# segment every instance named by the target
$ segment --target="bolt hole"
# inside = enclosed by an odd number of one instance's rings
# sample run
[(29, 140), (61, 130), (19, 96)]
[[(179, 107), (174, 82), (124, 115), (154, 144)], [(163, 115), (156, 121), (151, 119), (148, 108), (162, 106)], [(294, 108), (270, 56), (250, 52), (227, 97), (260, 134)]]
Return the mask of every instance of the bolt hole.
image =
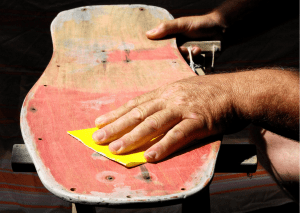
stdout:
[(181, 188), (182, 191), (187, 190), (185, 188)]
[(60, 67), (60, 65), (57, 65), (57, 67)]
[(70, 191), (76, 191), (76, 188), (70, 188)]
[(139, 8), (140, 11), (144, 11), (144, 8)]
[(42, 140), (42, 138), (38, 138), (38, 140)]
[(129, 61), (131, 60), (126, 60), (127, 63), (131, 62)]
[(84, 8), (83, 7), (82, 11), (86, 11), (88, 9)]
[(105, 52), (105, 50), (100, 51), (103, 52)]
[(115, 178), (112, 176), (106, 176), (105, 179), (111, 181), (113, 181)]
[(47, 87), (47, 85), (44, 85), (44, 87)]
[(125, 196), (128, 198), (131, 198), (131, 196), (129, 195)]
[(146, 176), (145, 178), (144, 176), (144, 179), (149, 180), (152, 178), (150, 176)]
[(37, 110), (33, 107), (29, 109), (32, 111), (36, 111)]

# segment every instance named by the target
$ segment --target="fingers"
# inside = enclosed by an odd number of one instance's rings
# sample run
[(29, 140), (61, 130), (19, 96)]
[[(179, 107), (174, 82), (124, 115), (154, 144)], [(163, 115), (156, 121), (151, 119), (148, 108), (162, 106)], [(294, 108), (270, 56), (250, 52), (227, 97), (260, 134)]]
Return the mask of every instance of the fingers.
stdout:
[(124, 115), (115, 120), (111, 123), (96, 131), (93, 135), (93, 139), (96, 143), (97, 144), (103, 144), (108, 143), (117, 139), (121, 137), (143, 121), (149, 116), (162, 109), (163, 107), (163, 102), (158, 99), (152, 101), (150, 101), (137, 106), (130, 111)]
[(130, 151), (142, 146), (149, 141), (167, 131), (175, 125), (181, 120), (181, 116), (180, 112), (176, 112), (169, 110), (162, 110), (148, 117), (139, 125), (133, 129), (130, 133), (126, 134), (122, 137), (114, 142), (110, 143), (109, 148), (112, 153), (117, 154), (122, 154)]
[[(184, 17), (168, 21), (162, 23), (157, 27), (145, 33), (149, 39), (160, 39), (173, 34), (186, 34), (188, 35), (192, 25), (192, 19)], [(189, 59), (189, 55), (188, 51), (186, 47), (181, 46), (179, 49), (182, 54), (187, 58)], [(192, 56), (195, 56), (200, 54), (201, 50), (199, 47), (193, 47), (192, 52)]]
[(170, 130), (168, 132), (159, 142), (155, 144), (147, 150), (144, 154), (144, 156), (148, 162), (156, 162), (161, 160), (183, 147), (187, 144), (196, 139), (204, 138), (206, 135), (205, 131), (206, 131), (205, 125), (199, 120), (189, 119), (185, 119), (179, 123)]
[[(180, 46), (179, 49), (182, 55), (188, 59), (189, 61), (190, 59), (189, 53), (187, 48), (183, 46)], [(192, 55), (192, 57), (194, 57), (200, 54), (201, 53), (201, 49), (198, 47), (192, 47), (191, 53)]]
[(170, 20), (160, 24), (159, 26), (145, 33), (149, 39), (160, 39), (168, 35), (182, 33), (186, 32), (189, 28), (192, 23), (191, 23), (190, 19), (182, 18), (177, 18), (179, 19)]
[(95, 123), (96, 127), (101, 128), (113, 122), (119, 118), (120, 117), (124, 115), (137, 106), (143, 103), (151, 100), (153, 96), (154, 92), (153, 90), (152, 92), (146, 93), (131, 100), (117, 109), (110, 112), (99, 117), (95, 120)]

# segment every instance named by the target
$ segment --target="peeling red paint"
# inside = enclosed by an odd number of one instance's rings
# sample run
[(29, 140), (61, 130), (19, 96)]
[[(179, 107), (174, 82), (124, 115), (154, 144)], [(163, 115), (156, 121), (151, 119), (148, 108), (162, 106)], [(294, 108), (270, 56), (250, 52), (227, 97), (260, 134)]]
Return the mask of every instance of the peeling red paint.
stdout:
[[(95, 104), (88, 108), (86, 104), (91, 100), (107, 100), (108, 93), (99, 94), (75, 91), (67, 89), (56, 88), (51, 86), (40, 86), (35, 92), (34, 97), (28, 101), (28, 106), (33, 106), (37, 109), (34, 113), (28, 111), (26, 118), (31, 129), (34, 129), (35, 142), (41, 158), (46, 168), (50, 170), (56, 181), (67, 189), (76, 188), (76, 193), (84, 193), (89, 194), (93, 191), (96, 191), (109, 194), (114, 192), (115, 187), (128, 188), (129, 185), (132, 191), (139, 190), (147, 195), (156, 196), (180, 192), (180, 188), (190, 189), (184, 184), (191, 180), (190, 175), (196, 172), (205, 161), (200, 157), (209, 154), (213, 146), (209, 144), (197, 149), (192, 149), (180, 155), (180, 157), (175, 157), (157, 164), (145, 164), (147, 170), (151, 178), (151, 182), (147, 182), (141, 179), (143, 176), (139, 167), (129, 169), (113, 161), (100, 161), (92, 158), (93, 150), (89, 149), (73, 138), (68, 135), (66, 131), (93, 127), (95, 118), (100, 115)], [(120, 106), (123, 103), (139, 94), (122, 92), (124, 94), (113, 94), (120, 99), (113, 102), (106, 102), (106, 105), (99, 105), (101, 113), (105, 113)], [(99, 181), (100, 173), (106, 174), (102, 177), (103, 181)], [(118, 174), (123, 177), (119, 179)], [(111, 179), (104, 179), (111, 176)], [(43, 140), (38, 140), (38, 138), (43, 138)]]

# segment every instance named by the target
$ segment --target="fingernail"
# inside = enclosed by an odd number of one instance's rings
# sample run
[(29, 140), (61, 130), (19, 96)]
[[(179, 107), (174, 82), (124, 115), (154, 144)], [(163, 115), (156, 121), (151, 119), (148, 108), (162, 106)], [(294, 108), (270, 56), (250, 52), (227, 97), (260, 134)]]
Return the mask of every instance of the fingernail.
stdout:
[(103, 130), (99, 130), (92, 135), (93, 140), (97, 142), (101, 141), (104, 137), (105, 136), (105, 132)]
[(121, 148), (122, 144), (120, 141), (116, 141), (114, 142), (110, 144), (109, 143), (109, 148), (111, 152), (116, 152)]
[(194, 47), (191, 49), (193, 54), (194, 52), (195, 54), (196, 47)]
[(146, 34), (151, 35), (151, 34), (155, 34), (157, 30), (158, 29), (154, 29), (147, 31)]
[(97, 118), (95, 121), (96, 126), (99, 125), (103, 124), (103, 119), (101, 118)]
[(153, 151), (149, 151), (151, 152), (147, 153), (148, 158), (152, 159), (156, 159), (155, 158), (157, 154), (157, 152)]
[(192, 50), (193, 55), (195, 55), (198, 51), (198, 47), (193, 47)]

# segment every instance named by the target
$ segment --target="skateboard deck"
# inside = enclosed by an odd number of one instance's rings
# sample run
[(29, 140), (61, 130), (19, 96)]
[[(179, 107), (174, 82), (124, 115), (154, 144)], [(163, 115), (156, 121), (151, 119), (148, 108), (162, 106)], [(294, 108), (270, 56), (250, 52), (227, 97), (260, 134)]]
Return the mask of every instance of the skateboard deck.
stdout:
[(24, 101), (21, 112), (21, 129), (25, 144), (36, 168), (39, 177), (46, 188), (55, 195), (70, 202), (100, 205), (112, 205), (181, 199), (194, 194), (207, 185), (213, 176), (215, 164), (221, 141), (217, 139), (206, 139), (201, 141), (195, 146), (187, 148), (176, 153), (163, 161), (154, 164), (148, 163), (131, 168), (127, 168), (116, 162), (110, 160), (85, 146), (74, 138), (68, 135), (66, 131), (91, 128), (95, 127), (94, 121), (96, 117), (115, 109), (135, 97), (164, 85), (178, 80), (196, 75), (187, 64), (178, 50), (175, 38), (154, 41), (146, 38), (145, 32), (155, 27), (160, 23), (174, 18), (164, 9), (152, 6), (140, 5), (116, 5), (112, 6), (93, 6), (83, 7), (61, 12), (53, 21), (51, 25), (51, 31), (53, 43), (53, 56), (45, 71), (27, 95)]

